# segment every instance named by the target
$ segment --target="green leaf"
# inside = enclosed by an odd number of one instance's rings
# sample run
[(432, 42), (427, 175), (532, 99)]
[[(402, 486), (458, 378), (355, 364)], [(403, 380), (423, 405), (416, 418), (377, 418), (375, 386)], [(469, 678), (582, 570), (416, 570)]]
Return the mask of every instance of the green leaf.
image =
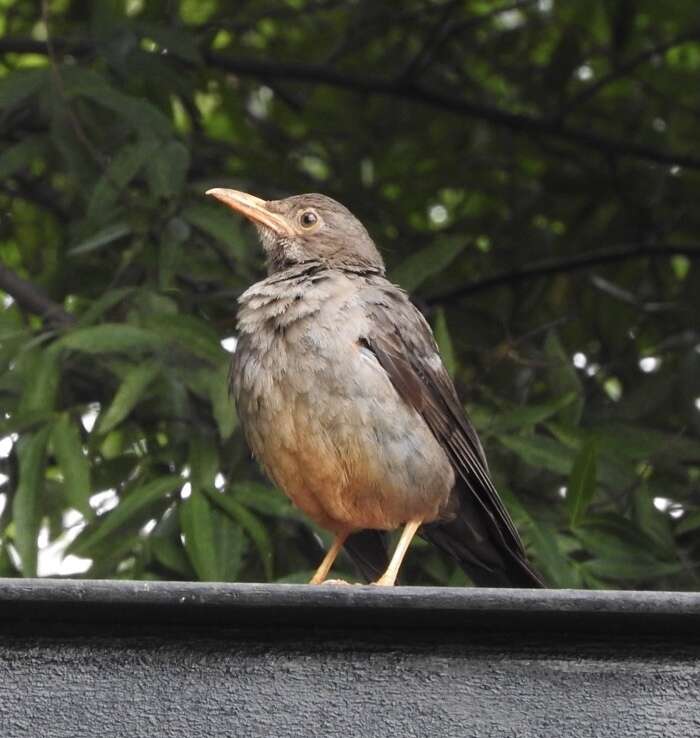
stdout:
[(275, 517), (302, 517), (300, 513), (292, 506), (290, 501), (283, 493), (276, 489), (259, 483), (251, 482), (239, 482), (232, 487), (231, 491), (237, 501), (246, 507), (268, 516)]
[(44, 471), (47, 445), (52, 426), (48, 425), (32, 435), (21, 438), (17, 443), (17, 452), (19, 463), (19, 480), (17, 490), (12, 503), (15, 545), (21, 561), (21, 573), (28, 578), (37, 575), (38, 546), (37, 542), (41, 518), (41, 500), (44, 483)]
[(457, 367), (457, 363), (452, 342), (446, 321), (445, 312), (441, 307), (436, 310), (434, 333), (436, 341), (440, 350), (444, 365), (450, 375), (454, 377)]
[(572, 467), (573, 461), (573, 455), (570, 449), (547, 437), (537, 435), (535, 436), (499, 436), (498, 439), (500, 443), (518, 455), (524, 461), (535, 468), (543, 468), (559, 474), (568, 475)]
[(166, 49), (168, 53), (186, 61), (198, 65), (203, 62), (194, 35), (176, 27), (140, 21), (132, 26), (144, 36), (150, 38), (159, 45), (162, 49)]
[(98, 319), (106, 312), (122, 301), (128, 296), (134, 293), (135, 288), (131, 287), (122, 287), (108, 290), (102, 294), (81, 314), (76, 323), (77, 327), (85, 327), (93, 323)]
[(52, 420), (54, 416), (53, 411), (39, 410), (29, 412), (20, 414), (16, 414), (9, 418), (0, 422), (0, 437), (15, 433), (22, 434), (36, 430), (38, 426), (42, 426)]
[(198, 434), (191, 438), (189, 451), (190, 477), (193, 487), (202, 488), (214, 488), (215, 484), (215, 479), (220, 467), (220, 462), (218, 452), (218, 448), (205, 437)]
[(64, 65), (62, 69), (62, 75), (65, 94), (69, 97), (79, 96), (91, 99), (100, 105), (113, 111), (120, 118), (125, 120), (144, 135), (155, 136), (166, 138), (172, 135), (172, 125), (169, 119), (156, 107), (144, 98), (136, 97), (124, 93), (109, 85), (103, 77), (91, 70), (81, 67), (68, 67)]
[(179, 270), (186, 261), (191, 251), (186, 245), (191, 232), (190, 226), (182, 218), (174, 217), (169, 220), (160, 237), (158, 265), (158, 283), (161, 290), (170, 292), (176, 285), (176, 276)]
[(66, 496), (71, 505), (87, 517), (92, 517), (92, 512), (89, 503), (89, 498), (91, 490), (90, 475), (90, 465), (88, 457), (84, 454), (80, 431), (68, 413), (62, 413), (54, 424), (51, 439), (54, 452), (63, 475)]
[(11, 557), (10, 556), (6, 545), (0, 540), (0, 577), (7, 578), (12, 577), (21, 576), (21, 572), (15, 567)]
[(662, 461), (668, 458), (693, 458), (697, 456), (698, 450), (698, 441), (681, 430), (676, 433), (671, 433), (657, 430), (652, 427), (635, 425), (628, 423), (611, 422), (601, 426), (593, 426), (592, 430), (605, 446), (614, 449), (614, 453), (636, 462), (652, 459)]
[(181, 444), (185, 446), (191, 435), (191, 429), (184, 423), (176, 419), (191, 417), (193, 412), (192, 402), (184, 383), (175, 376), (175, 372), (164, 367), (163, 375), (158, 387), (158, 393), (169, 410), (170, 415), (175, 421), (169, 424), (168, 436), (171, 443)]
[(191, 494), (180, 506), (180, 514), (181, 528), (185, 537), (185, 547), (190, 560), (199, 579), (203, 581), (216, 581), (220, 579), (220, 575), (216, 551), (216, 543), (213, 516), (210, 504), (207, 497), (201, 489), (193, 487)]
[(639, 580), (646, 581), (665, 576), (677, 574), (683, 571), (684, 567), (681, 562), (652, 562), (631, 558), (625, 559), (594, 559), (584, 562), (581, 566), (585, 571), (596, 577), (607, 580)]
[(182, 486), (183, 480), (179, 475), (167, 475), (131, 489), (128, 494), (122, 497), (116, 507), (98, 518), (96, 526), (85, 535), (81, 535), (71, 548), (71, 552), (78, 555), (95, 545), (136, 517), (141, 515), (159, 501), (164, 501), (167, 495)]
[(26, 376), (23, 393), (19, 409), (20, 415), (27, 415), (37, 412), (46, 412), (54, 407), (61, 376), (60, 347), (57, 342), (46, 348), (39, 348), (34, 350), (33, 363)]
[(209, 372), (208, 385), (212, 412), (217, 423), (221, 439), (226, 440), (232, 435), (237, 423), (237, 418), (234, 402), (229, 389), (229, 373), (228, 360), (216, 371)]
[(214, 329), (207, 323), (191, 315), (179, 314), (175, 316), (158, 313), (153, 313), (145, 316), (143, 322), (146, 327), (159, 335), (161, 339), (177, 344), (181, 349), (210, 362), (218, 366), (226, 354)]
[(98, 250), (131, 233), (133, 229), (125, 222), (117, 222), (107, 226), (91, 236), (81, 241), (73, 247), (69, 249), (68, 254), (72, 256), (81, 255)]
[(538, 564), (542, 569), (547, 583), (558, 588), (574, 588), (580, 585), (580, 580), (572, 564), (562, 550), (556, 530), (543, 524), (537, 523), (531, 520), (529, 527), (530, 535)]
[(105, 434), (124, 420), (138, 403), (149, 386), (156, 378), (160, 371), (160, 364), (153, 362), (148, 362), (134, 367), (126, 373), (109, 407), (100, 417), (96, 433)]
[(683, 515), (676, 526), (675, 531), (677, 535), (683, 535), (696, 530), (700, 529), (700, 511), (694, 511)]
[(21, 313), (15, 308), (8, 307), (0, 311), (0, 341), (19, 336), (26, 335), (26, 330), (22, 320)]
[(583, 541), (592, 551), (618, 554), (623, 550), (631, 550), (639, 554), (647, 554), (653, 551), (660, 552), (655, 540), (636, 526), (632, 520), (614, 512), (604, 512), (602, 513), (590, 513), (585, 521), (579, 526), (575, 532), (576, 537)]
[(202, 203), (189, 206), (182, 212), (182, 217), (192, 225), (215, 239), (228, 246), (232, 254), (240, 260), (246, 260), (248, 256), (245, 239), (242, 233), (240, 219), (226, 209), (216, 206)]
[(6, 149), (0, 156), (0, 179), (6, 179), (20, 170), (26, 168), (33, 162), (36, 157), (44, 152), (46, 147), (44, 139), (38, 136), (31, 136), (24, 139), (20, 142)]
[(598, 433), (590, 430), (584, 430), (563, 425), (556, 422), (550, 421), (546, 423), (546, 428), (567, 448), (574, 452), (578, 453), (589, 438), (593, 437), (598, 440), (598, 476), (600, 482), (614, 489), (619, 489), (629, 486), (637, 480), (637, 473), (635, 467), (617, 453), (614, 444), (603, 441)]
[(36, 93), (48, 82), (49, 67), (36, 68), (38, 69), (16, 70), (0, 79), (0, 109), (6, 113), (17, 106)]
[(188, 148), (178, 141), (172, 140), (165, 145), (157, 149), (149, 160), (146, 171), (150, 190), (156, 198), (167, 198), (179, 195), (184, 187), (188, 168), (190, 163), (190, 157)]
[(154, 556), (162, 565), (186, 579), (191, 579), (194, 572), (186, 553), (180, 542), (165, 537), (151, 536), (150, 541), (150, 545)]
[(133, 478), (135, 469), (139, 462), (139, 458), (131, 453), (125, 453), (124, 455), (115, 457), (108, 459), (102, 459), (99, 464), (95, 465), (92, 470), (92, 479), (95, 490), (104, 490), (118, 487), (126, 479)]
[(554, 401), (546, 404), (524, 406), (496, 414), (491, 422), (482, 429), (485, 434), (500, 434), (507, 431), (520, 430), (532, 427), (550, 418), (575, 399), (576, 395), (572, 393), (561, 397)]
[(658, 510), (654, 504), (654, 495), (648, 483), (642, 483), (633, 491), (632, 496), (634, 519), (641, 531), (653, 538), (664, 551), (669, 555), (675, 550), (675, 543), (671, 526), (671, 519), (669, 515)]
[(218, 568), (218, 579), (225, 581), (236, 581), (241, 569), (245, 552), (247, 548), (247, 540), (241, 527), (228, 516), (217, 509), (213, 510), (214, 537)]
[(452, 262), (465, 248), (467, 241), (462, 237), (436, 237), (434, 242), (429, 246), (411, 255), (391, 271), (391, 280), (409, 292), (413, 292), (427, 280), (431, 277), (440, 273), (448, 267)]
[(570, 449), (577, 451), (582, 447), (589, 436), (588, 432), (580, 428), (567, 425), (554, 421), (545, 424), (546, 429), (560, 442), (565, 446)]
[(578, 426), (583, 410), (583, 388), (578, 374), (569, 356), (562, 345), (556, 332), (549, 331), (545, 344), (545, 353), (549, 364), (547, 372), (550, 387), (556, 396), (575, 394), (575, 401), (563, 405), (558, 414), (561, 421), (573, 426)]
[(575, 527), (581, 522), (590, 503), (594, 496), (596, 488), (596, 477), (597, 443), (593, 437), (582, 447), (574, 462), (567, 490), (566, 503), (571, 527)]
[[(156, 139), (149, 137), (140, 140), (133, 144), (128, 144), (119, 149), (93, 189), (87, 208), (88, 221), (101, 222), (105, 212), (110, 212), (111, 207), (117, 200), (124, 189), (151, 158), (159, 146)], [(99, 241), (98, 236), (94, 236), (86, 240), (89, 245), (91, 238)], [(82, 244), (85, 250), (85, 240)], [(108, 228), (114, 228), (113, 224)], [(126, 235), (122, 233), (119, 237)]]
[(215, 491), (205, 490), (212, 502), (220, 508), (242, 527), (256, 546), (263, 564), (267, 581), (273, 581), (273, 545), (265, 527), (257, 517), (249, 510), (232, 497)]
[(504, 501), (521, 531), (525, 540), (533, 550), (538, 568), (542, 571), (546, 582), (553, 587), (574, 588), (580, 585), (580, 578), (577, 571), (567, 556), (566, 540), (553, 528), (544, 522), (535, 520), (508, 487), (502, 486), (499, 490)]
[(92, 354), (146, 352), (163, 347), (163, 340), (156, 332), (132, 325), (117, 323), (104, 323), (99, 325), (76, 329), (68, 333), (57, 342), (60, 347)]
[(610, 513), (588, 516), (585, 522), (576, 528), (575, 534), (585, 548), (594, 558), (596, 563), (586, 562), (589, 571), (595, 576), (606, 578), (646, 578), (645, 571), (650, 577), (672, 572), (667, 567), (680, 571), (676, 550), (669, 551), (652, 537), (636, 527), (633, 522), (621, 516)]

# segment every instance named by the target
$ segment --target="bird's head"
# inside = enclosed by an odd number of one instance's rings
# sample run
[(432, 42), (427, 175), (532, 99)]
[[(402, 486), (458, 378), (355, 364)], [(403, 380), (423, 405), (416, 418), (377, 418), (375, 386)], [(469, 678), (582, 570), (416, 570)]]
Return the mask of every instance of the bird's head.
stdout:
[(331, 198), (321, 194), (313, 193), (292, 196), (284, 199), (267, 201), (246, 193), (230, 189), (214, 188), (205, 193), (220, 200), (252, 221), (257, 228), (267, 260), (269, 272), (273, 273), (297, 264), (318, 261), (331, 267), (341, 268), (345, 266), (374, 269), (384, 272), (383, 260), (367, 231), (360, 221), (345, 207)]

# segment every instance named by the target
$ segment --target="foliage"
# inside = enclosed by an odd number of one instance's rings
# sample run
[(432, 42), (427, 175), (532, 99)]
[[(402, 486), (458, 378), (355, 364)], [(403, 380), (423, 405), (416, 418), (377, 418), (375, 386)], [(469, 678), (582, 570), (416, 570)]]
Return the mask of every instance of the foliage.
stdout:
[[(228, 354), (220, 341), (235, 335), (235, 297), (261, 274), (261, 259), (252, 229), (202, 195), (210, 186), (231, 186), (271, 198), (304, 191), (324, 191), (345, 203), (362, 219), (385, 252), (391, 273), (426, 311), (486, 446), (495, 478), (536, 562), (554, 586), (698, 589), (700, 554), (700, 221), (700, 87), (700, 15), (695, 4), (586, 0), (492, 3), (475, 0), (410, 0), (402, 4), (327, 0), (260, 2), (107, 0), (103, 2), (1, 0), (0, 12), (0, 286), (5, 297), (0, 315), (0, 575), (51, 573), (49, 552), (68, 543), (65, 555), (89, 560), (84, 577), (302, 581), (320, 558), (319, 534), (261, 476), (246, 449), (227, 391)], [(451, 563), (425, 544), (416, 544), (404, 578), (413, 583), (461, 584), (464, 579)]]

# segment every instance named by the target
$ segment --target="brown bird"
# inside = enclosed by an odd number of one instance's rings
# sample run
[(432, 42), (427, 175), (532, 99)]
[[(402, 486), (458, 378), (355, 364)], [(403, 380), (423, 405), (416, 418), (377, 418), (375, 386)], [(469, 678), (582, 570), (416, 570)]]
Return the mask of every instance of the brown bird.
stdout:
[[(270, 202), (236, 190), (216, 188), (207, 192), (250, 219), (257, 228), (267, 261), (268, 277), (249, 288), (239, 299), (238, 341), (231, 372), (231, 387), (247, 442), (266, 473), (312, 520), (335, 534), (335, 540), (310, 583), (324, 582), (343, 544), (369, 581), (393, 586), (409, 544), (416, 533), (452, 555), (476, 584), (492, 586), (541, 587), (543, 582), (528, 562), (519, 536), (491, 481), (483, 448), (459, 400), (426, 320), (401, 289), (386, 279), (383, 259), (365, 228), (344, 206), (322, 194), (304, 194)], [(405, 526), (393, 556), (389, 561), (383, 532)]]

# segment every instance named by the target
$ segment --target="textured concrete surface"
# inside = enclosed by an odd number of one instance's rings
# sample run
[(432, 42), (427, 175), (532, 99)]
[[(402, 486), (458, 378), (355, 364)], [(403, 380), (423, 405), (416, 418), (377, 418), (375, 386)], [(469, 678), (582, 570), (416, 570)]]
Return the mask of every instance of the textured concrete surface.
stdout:
[[(140, 585), (112, 583), (59, 588), (31, 607), (21, 607), (39, 596), (31, 583), (0, 583), (0, 734), (3, 738), (97, 736), (202, 736), (502, 736), (660, 736), (700, 736), (700, 629), (670, 628), (662, 613), (672, 614), (662, 595), (619, 592), (618, 619), (605, 621), (616, 608), (610, 592), (596, 600), (596, 593), (543, 593), (544, 600), (521, 598), (519, 591), (487, 592), (444, 590), (434, 598), (431, 626), (430, 590), (415, 590), (396, 596), (362, 588), (348, 594), (318, 589), (201, 585), (184, 586), (201, 606), (166, 618), (183, 596), (182, 585), (160, 586), (143, 598), (157, 608), (157, 619), (143, 607), (134, 610)], [(685, 615), (697, 625), (697, 595), (675, 601)], [(565, 603), (577, 597), (588, 619), (567, 619)], [(243, 626), (225, 627), (253, 603), (260, 609)], [(526, 617), (528, 604), (548, 616), (542, 621)], [(344, 619), (332, 603), (346, 598)], [(353, 622), (346, 613), (355, 607), (364, 617)], [(411, 609), (420, 614), (418, 627), (411, 627)], [(493, 618), (499, 607), (509, 618)], [(621, 609), (631, 627), (622, 628)], [(306, 628), (299, 624), (301, 607)]]

